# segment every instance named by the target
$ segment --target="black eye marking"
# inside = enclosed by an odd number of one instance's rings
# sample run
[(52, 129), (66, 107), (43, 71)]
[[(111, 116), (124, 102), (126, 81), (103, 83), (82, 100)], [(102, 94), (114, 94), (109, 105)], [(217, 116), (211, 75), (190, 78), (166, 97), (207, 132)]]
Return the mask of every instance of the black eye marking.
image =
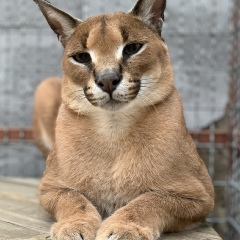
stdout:
[(78, 53), (72, 56), (72, 57), (75, 61), (80, 63), (83, 64), (87, 64), (91, 63), (91, 57), (89, 53), (85, 52), (81, 53)]
[(129, 57), (137, 53), (142, 48), (143, 44), (141, 43), (132, 43), (127, 45), (126, 45), (124, 49), (123, 50), (123, 54), (125, 57)]

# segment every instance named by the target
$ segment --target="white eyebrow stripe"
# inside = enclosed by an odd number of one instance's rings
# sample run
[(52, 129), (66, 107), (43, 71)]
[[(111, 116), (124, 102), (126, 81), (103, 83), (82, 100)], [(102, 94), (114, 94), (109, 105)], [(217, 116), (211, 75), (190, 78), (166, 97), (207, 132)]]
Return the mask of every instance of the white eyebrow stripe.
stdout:
[(126, 45), (122, 44), (118, 47), (116, 54), (117, 59), (120, 60), (121, 59), (123, 54), (123, 50), (125, 46)]
[(93, 50), (89, 50), (88, 52), (90, 55), (93, 63), (96, 63), (97, 62), (97, 58), (96, 55)]

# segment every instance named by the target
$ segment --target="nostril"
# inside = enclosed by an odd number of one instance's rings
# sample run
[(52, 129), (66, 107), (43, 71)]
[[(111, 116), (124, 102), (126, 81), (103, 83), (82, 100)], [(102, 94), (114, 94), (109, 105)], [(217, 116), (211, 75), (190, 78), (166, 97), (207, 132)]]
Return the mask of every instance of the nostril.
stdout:
[(96, 84), (98, 85), (98, 86), (102, 88), (104, 87), (104, 84), (101, 82)]
[(120, 80), (115, 80), (112, 82), (113, 86), (118, 86), (120, 82)]
[(95, 82), (99, 88), (103, 91), (111, 94), (117, 88), (120, 83), (122, 78), (120, 74), (120, 73), (113, 71), (115, 72), (109, 72), (97, 75), (95, 79)]

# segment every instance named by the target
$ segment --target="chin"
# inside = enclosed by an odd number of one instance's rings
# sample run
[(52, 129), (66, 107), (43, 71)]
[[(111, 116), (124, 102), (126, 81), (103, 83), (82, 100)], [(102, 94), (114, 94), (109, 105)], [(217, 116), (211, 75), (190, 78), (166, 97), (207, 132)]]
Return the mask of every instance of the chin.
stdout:
[(116, 111), (120, 110), (127, 105), (128, 105), (128, 102), (123, 102), (112, 99), (109, 100), (109, 101), (100, 106), (99, 107), (105, 110), (110, 111)]

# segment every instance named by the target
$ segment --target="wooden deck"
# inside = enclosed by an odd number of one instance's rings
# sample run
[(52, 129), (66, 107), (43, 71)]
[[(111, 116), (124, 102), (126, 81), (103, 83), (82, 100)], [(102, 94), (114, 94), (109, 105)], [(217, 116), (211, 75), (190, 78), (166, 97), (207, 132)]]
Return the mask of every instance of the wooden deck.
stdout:
[[(52, 222), (52, 221), (49, 215), (41, 209), (38, 202), (37, 191), (37, 186), (40, 180), (34, 179), (10, 179), (2, 178), (0, 181), (0, 240), (18, 240), (22, 239), (27, 240), (43, 240), (50, 239), (49, 232)], [(221, 239), (214, 230), (205, 224), (196, 229), (176, 234), (168, 234), (162, 237), (161, 240), (221, 240)]]

